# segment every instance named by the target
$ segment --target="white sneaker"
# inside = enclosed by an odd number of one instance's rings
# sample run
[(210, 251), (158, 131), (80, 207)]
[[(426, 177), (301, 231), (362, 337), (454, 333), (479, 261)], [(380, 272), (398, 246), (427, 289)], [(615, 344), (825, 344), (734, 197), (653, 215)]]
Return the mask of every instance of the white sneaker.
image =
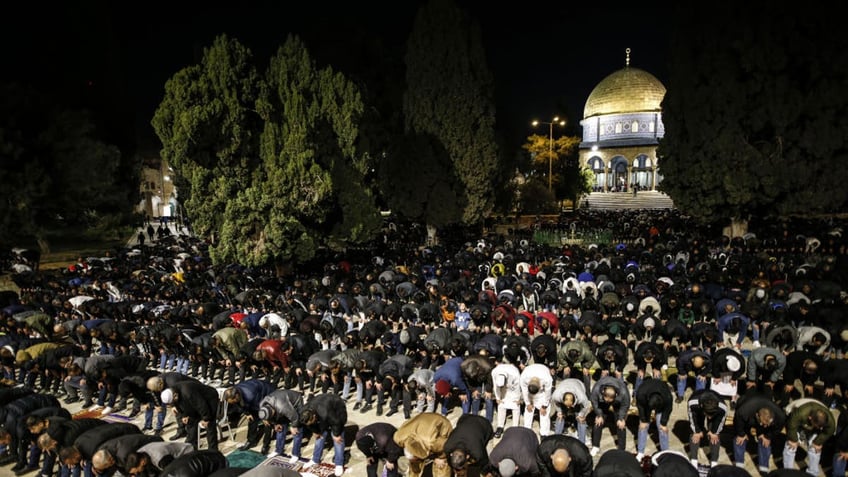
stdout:
[(690, 459), (690, 462), (697, 470), (699, 466), (699, 463), (697, 459)]
[(335, 466), (334, 474), (336, 477), (340, 477), (343, 475), (344, 471), (344, 467), (340, 465), (336, 465), (338, 466)]
[(599, 447), (595, 447), (593, 446), (590, 451), (590, 454), (592, 457), (597, 456), (600, 451), (600, 449)]
[(293, 456), (295, 455), (291, 456), (291, 457), (289, 462), (292, 464), (298, 463), (300, 459), (298, 456)]
[(765, 474), (769, 472), (769, 467), (765, 466), (761, 466), (757, 469), (763, 474)]
[(96, 404), (92, 406), (87, 410), (90, 411), (95, 411), (101, 408), (101, 406)]
[(303, 469), (307, 469), (317, 464), (317, 463), (311, 460), (310, 460), (302, 466)]
[(272, 458), (280, 455), (276, 452), (273, 451), (266, 455), (267, 458)]
[(105, 415), (109, 414), (112, 412), (113, 408), (108, 406), (102, 410), (101, 413)]
[(641, 463), (641, 462), (644, 458), (644, 453), (637, 453), (636, 458), (637, 461)]
[(753, 341), (752, 346), (755, 350), (756, 349), (762, 346), (758, 340), (757, 341)]
[(711, 461), (710, 463), (710, 467), (712, 468), (717, 466), (718, 464), (718, 462), (716, 461)]

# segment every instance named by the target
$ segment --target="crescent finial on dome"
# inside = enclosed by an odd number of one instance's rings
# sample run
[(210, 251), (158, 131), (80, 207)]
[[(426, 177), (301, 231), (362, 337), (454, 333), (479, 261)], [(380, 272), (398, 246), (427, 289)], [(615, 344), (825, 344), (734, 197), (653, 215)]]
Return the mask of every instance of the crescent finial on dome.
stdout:
[(630, 63), (630, 54), (631, 50), (630, 48), (626, 48), (626, 67), (629, 67)]

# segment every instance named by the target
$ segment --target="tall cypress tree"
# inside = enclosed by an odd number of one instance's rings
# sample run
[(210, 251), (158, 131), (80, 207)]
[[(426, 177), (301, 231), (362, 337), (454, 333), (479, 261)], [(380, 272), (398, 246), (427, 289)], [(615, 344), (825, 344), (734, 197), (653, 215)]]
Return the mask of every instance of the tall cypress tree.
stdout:
[(313, 257), (319, 245), (360, 243), (372, 239), (380, 225), (379, 214), (370, 191), (361, 186), (367, 165), (356, 150), (363, 105), (357, 88), (342, 75), (329, 68), (318, 69), (302, 42), (297, 37), (290, 37), (271, 60), (256, 108), (263, 121), (260, 150), (261, 166), (253, 172), (250, 185), (236, 194), (225, 210), (221, 245), (213, 251), (213, 258), (219, 261), (231, 260), (252, 265), (306, 262)]
[(493, 78), (487, 66), (479, 27), (473, 22), (450, 0), (431, 0), (417, 14), (407, 45), (406, 63), (407, 90), (404, 99), (404, 112), (406, 129), (413, 134), (428, 136), (438, 141), (446, 152), (461, 184), (464, 197), (462, 219), (469, 224), (479, 224), (492, 209), (494, 201), (492, 185), (497, 166), (498, 151), (495, 136), (495, 109), (493, 99)]
[(669, 194), (680, 209), (705, 221), (734, 221), (743, 228), (747, 218), (843, 210), (848, 202), (845, 168), (833, 166), (845, 162), (848, 149), (848, 100), (843, 89), (848, 80), (848, 50), (842, 47), (840, 20), (831, 15), (820, 15), (774, 4), (765, 9), (757, 5), (730, 4), (717, 13), (714, 6), (680, 9), (666, 95), (662, 106), (666, 132), (658, 151), (663, 179), (659, 188)]
[(175, 74), (166, 84), (164, 98), (155, 112), (152, 124), (163, 145), (161, 153), (181, 179), (183, 203), (190, 214), (195, 232), (204, 235), (219, 235), (223, 226), (223, 211), (230, 199), (250, 185), (251, 173), (258, 163), (258, 133), (261, 129), (255, 106), (260, 83), (258, 75), (253, 65), (251, 52), (236, 40), (222, 35), (214, 40), (213, 44), (205, 50), (200, 64), (187, 67)]

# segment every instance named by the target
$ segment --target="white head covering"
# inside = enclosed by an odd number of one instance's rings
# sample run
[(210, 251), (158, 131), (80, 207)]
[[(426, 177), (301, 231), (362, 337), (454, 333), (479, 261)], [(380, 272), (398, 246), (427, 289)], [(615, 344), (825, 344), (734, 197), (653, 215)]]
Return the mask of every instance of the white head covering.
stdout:
[(163, 404), (171, 404), (173, 401), (173, 391), (170, 389), (164, 389), (161, 393), (160, 397)]

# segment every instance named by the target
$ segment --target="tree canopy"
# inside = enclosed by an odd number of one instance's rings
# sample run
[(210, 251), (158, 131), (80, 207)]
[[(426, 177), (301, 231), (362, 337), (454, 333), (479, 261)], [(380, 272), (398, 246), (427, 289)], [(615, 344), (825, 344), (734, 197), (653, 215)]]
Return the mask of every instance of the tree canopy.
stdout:
[(83, 110), (65, 108), (40, 92), (16, 85), (3, 85), (0, 97), (0, 220), (0, 244), (7, 246), (35, 240), (44, 253), (50, 250), (49, 237), (54, 231), (69, 228), (78, 230), (102, 228), (128, 221), (137, 190), (122, 187), (127, 176), (137, 177), (137, 171), (121, 169), (122, 153), (118, 148), (101, 140), (90, 114)]
[(178, 72), (166, 85), (166, 95), (154, 118), (153, 124), (164, 146), (162, 154), (189, 183), (189, 199), (184, 203), (200, 233), (219, 237), (210, 252), (215, 261), (232, 261), (254, 266), (307, 262), (321, 246), (360, 243), (372, 239), (381, 224), (371, 191), (361, 185), (368, 167), (367, 156), (358, 152), (359, 122), (364, 109), (357, 86), (330, 68), (318, 69), (300, 39), (291, 36), (279, 49), (263, 76), (256, 73), (249, 50), (233, 39), (221, 36), (206, 50), (202, 62)]
[(679, 9), (666, 96), (662, 104), (665, 132), (658, 153), (663, 180), (658, 187), (670, 195), (678, 208), (705, 221), (745, 220), (752, 216), (778, 216), (844, 210), (848, 199), (846, 169), (837, 165), (847, 161), (848, 99), (843, 89), (848, 80), (848, 50), (842, 47), (841, 29), (835, 17), (774, 5), (765, 10), (756, 5), (734, 4), (718, 14), (705, 7)]
[[(404, 98), (404, 113), (406, 130), (414, 135), (425, 135), (438, 142), (448, 157), (453, 170), (446, 178), (456, 175), (461, 186), (458, 190), (452, 186), (446, 187), (450, 193), (461, 192), (461, 220), (468, 224), (480, 224), (492, 209), (494, 202), (494, 191), (492, 186), (498, 166), (498, 149), (495, 137), (495, 111), (493, 97), (493, 79), (487, 65), (479, 27), (473, 22), (450, 0), (432, 0), (419, 10), (407, 43), (406, 66), (407, 89)], [(415, 166), (442, 168), (440, 154), (420, 155), (417, 160), (430, 159), (434, 162)], [(431, 192), (418, 195), (432, 195), (432, 182), (423, 181), (421, 187), (430, 187)]]

